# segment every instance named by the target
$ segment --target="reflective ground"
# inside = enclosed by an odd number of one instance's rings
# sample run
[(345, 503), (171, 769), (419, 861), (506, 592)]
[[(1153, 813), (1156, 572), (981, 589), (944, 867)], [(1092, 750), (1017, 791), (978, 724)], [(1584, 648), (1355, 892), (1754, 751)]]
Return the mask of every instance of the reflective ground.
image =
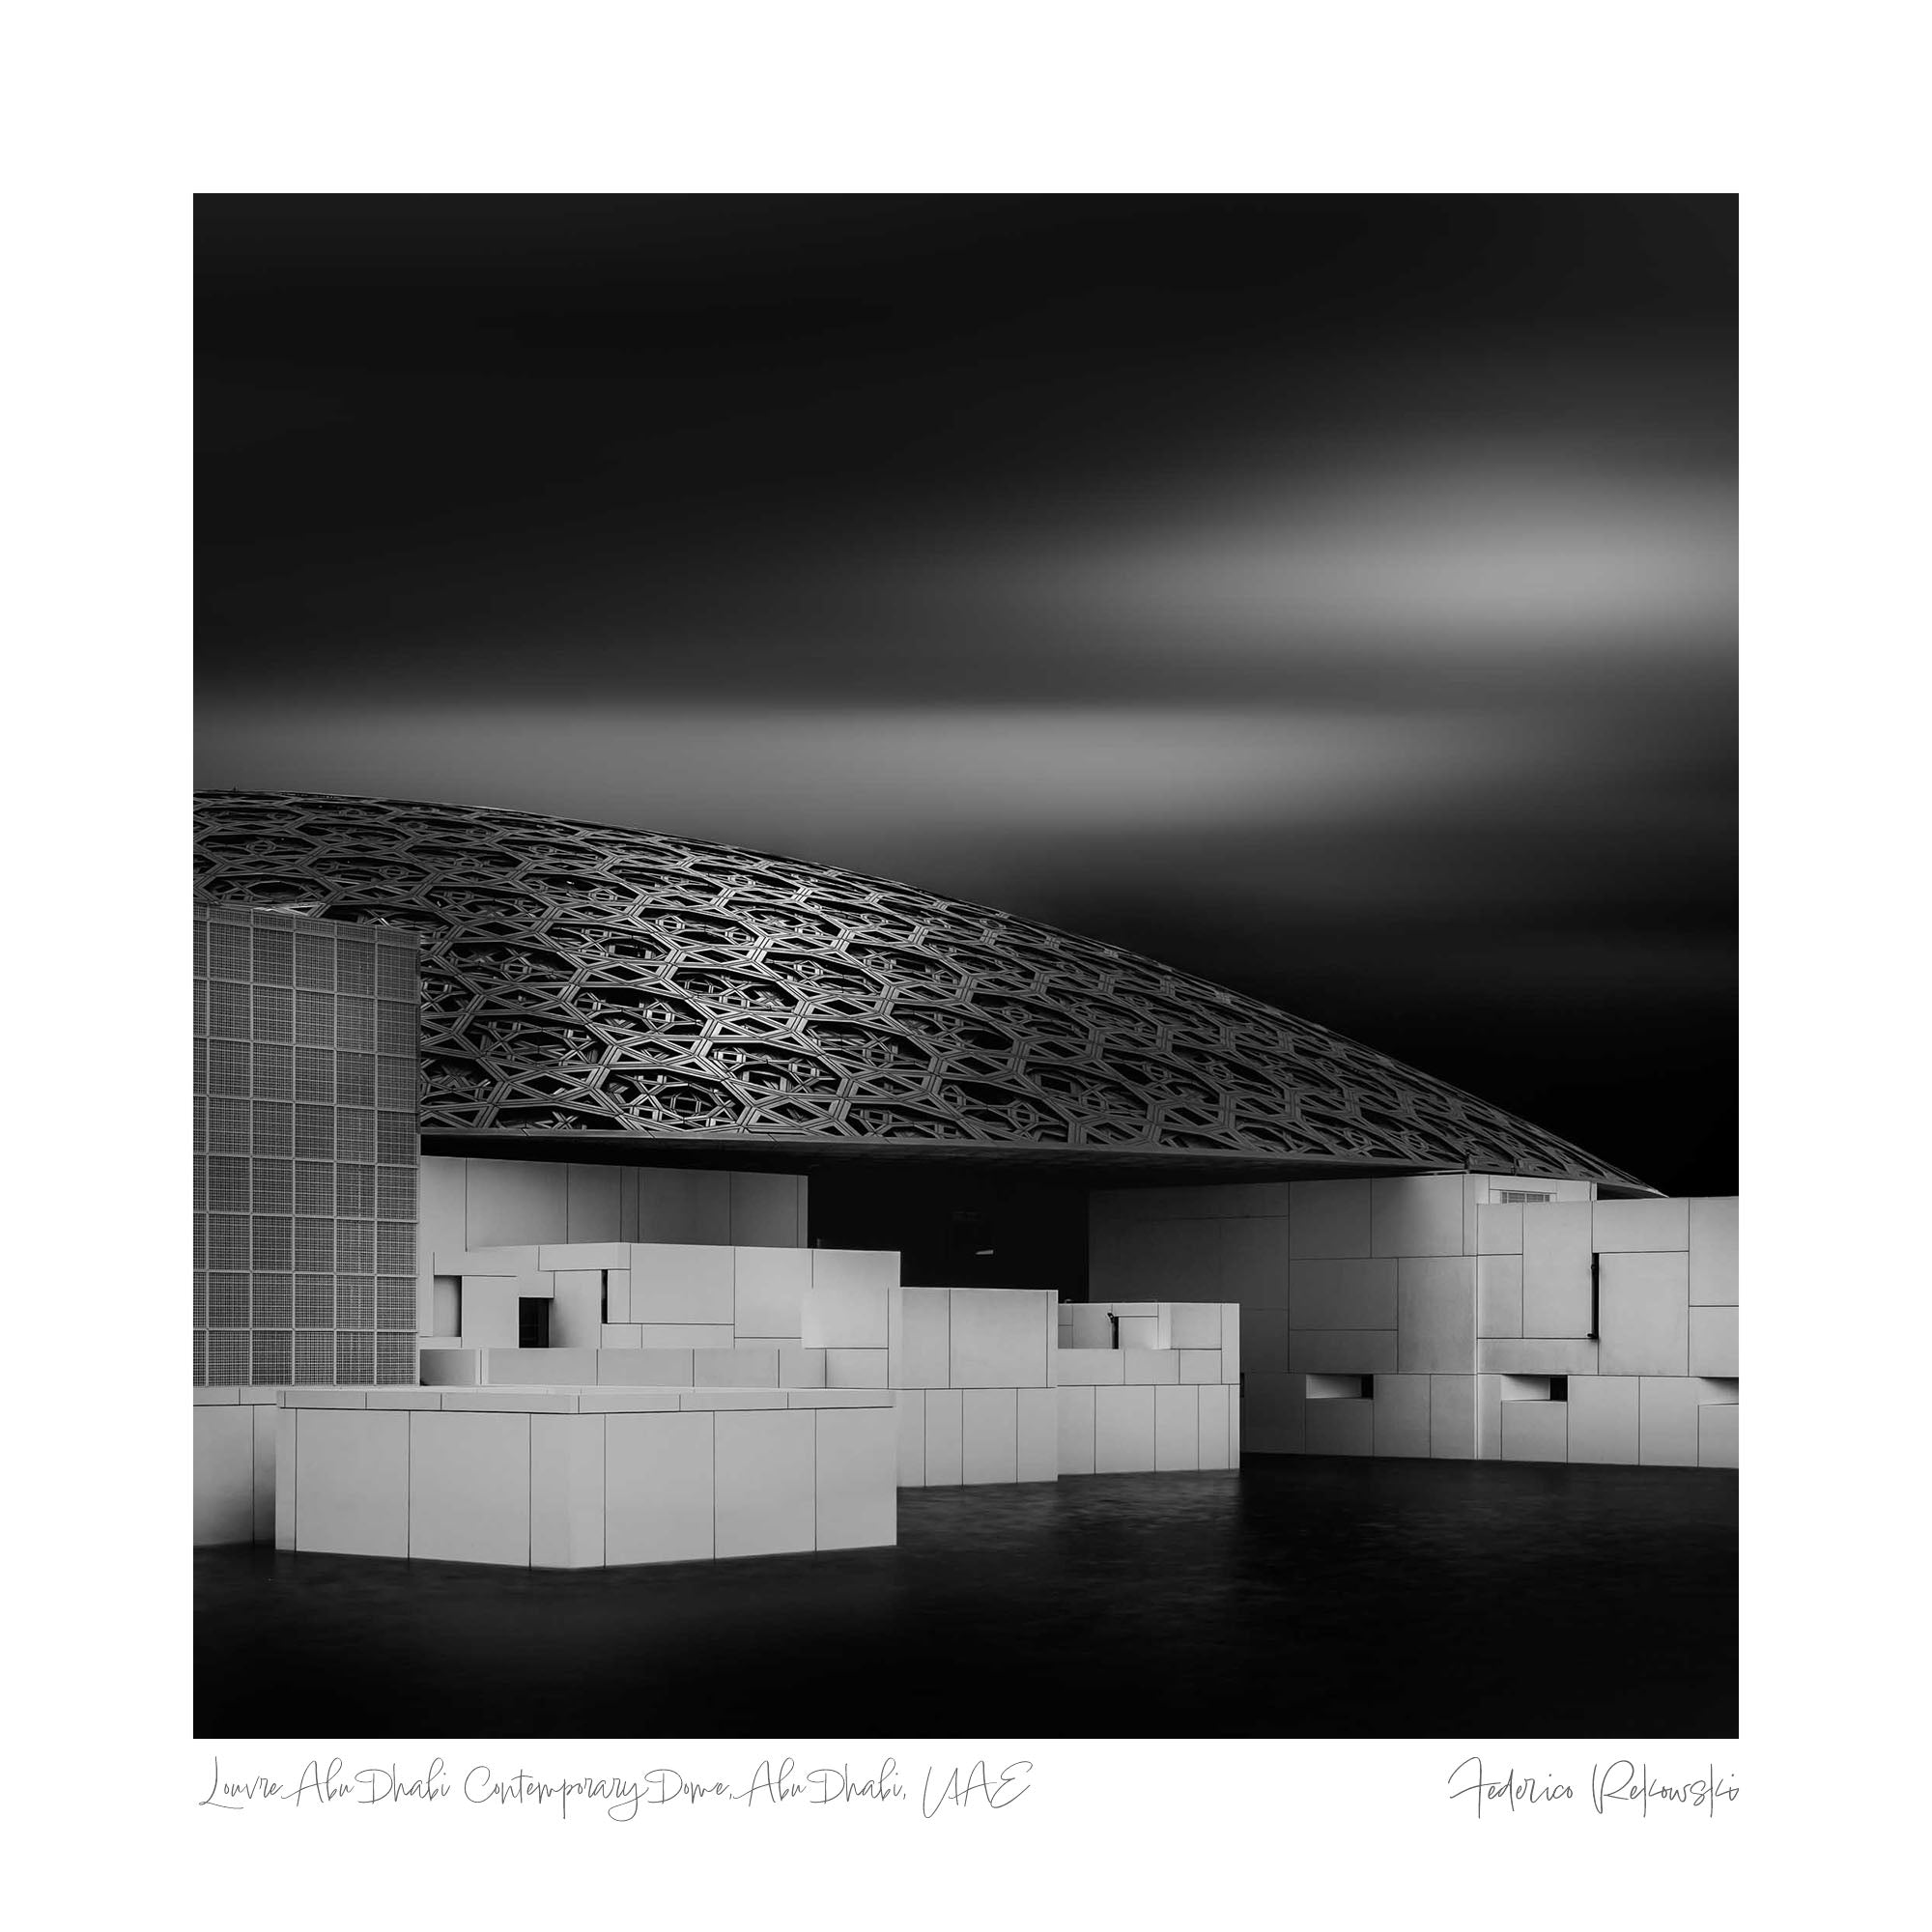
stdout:
[(1257, 1457), (1237, 1472), (1075, 1478), (1054, 1485), (901, 1492), (896, 1548), (565, 1574), (229, 1548), (195, 1552), (197, 1737), (742, 1736), (1734, 1736), (1737, 1731), (1737, 1476), (1713, 1470)]

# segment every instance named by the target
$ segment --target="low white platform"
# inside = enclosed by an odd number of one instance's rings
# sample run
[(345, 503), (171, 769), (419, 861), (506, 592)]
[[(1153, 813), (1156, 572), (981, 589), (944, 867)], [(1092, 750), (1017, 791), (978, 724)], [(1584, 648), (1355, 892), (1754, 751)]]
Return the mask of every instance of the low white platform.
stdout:
[(564, 1388), (311, 1388), (278, 1392), (273, 1536), (277, 1548), (540, 1567), (572, 1568), (884, 1546), (896, 1542), (896, 1423), (891, 1390), (570, 1387)]

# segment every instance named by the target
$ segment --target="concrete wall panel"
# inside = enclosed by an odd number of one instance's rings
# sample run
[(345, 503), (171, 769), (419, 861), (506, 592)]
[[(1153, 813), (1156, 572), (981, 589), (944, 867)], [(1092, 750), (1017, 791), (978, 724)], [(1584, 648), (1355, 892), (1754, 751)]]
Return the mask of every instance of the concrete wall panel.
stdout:
[(1290, 1255), (1295, 1259), (1369, 1258), (1372, 1254), (1372, 1183), (1367, 1180), (1290, 1182)]
[(1688, 1254), (1682, 1253), (1605, 1254), (1600, 1263), (1601, 1372), (1605, 1374), (1671, 1377), (1689, 1373), (1689, 1307)]
[(1373, 1453), (1379, 1457), (1428, 1458), (1431, 1454), (1431, 1376), (1423, 1374), (1400, 1374), (1376, 1378), (1372, 1423)]

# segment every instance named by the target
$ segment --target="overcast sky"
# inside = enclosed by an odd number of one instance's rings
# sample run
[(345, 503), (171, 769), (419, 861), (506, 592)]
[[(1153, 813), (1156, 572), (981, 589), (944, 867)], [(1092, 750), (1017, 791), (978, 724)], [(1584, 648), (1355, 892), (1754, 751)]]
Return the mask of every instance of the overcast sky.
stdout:
[(1523, 1113), (1673, 1192), (1735, 1188), (1736, 209), (1732, 199), (1419, 201), (201, 199), (197, 223), (197, 782), (480, 802), (724, 840), (879, 873), (1129, 946), (1341, 1029)]

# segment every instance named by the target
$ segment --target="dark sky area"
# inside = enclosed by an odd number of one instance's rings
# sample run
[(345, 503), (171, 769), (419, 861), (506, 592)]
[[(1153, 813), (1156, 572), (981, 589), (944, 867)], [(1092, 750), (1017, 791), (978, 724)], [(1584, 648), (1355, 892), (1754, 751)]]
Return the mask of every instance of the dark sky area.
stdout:
[(478, 802), (739, 843), (885, 875), (1125, 945), (1335, 1027), (1516, 1110), (1675, 1193), (1736, 1189), (1737, 213), (1734, 198), (891, 200), (202, 197), (197, 203), (197, 782)]

